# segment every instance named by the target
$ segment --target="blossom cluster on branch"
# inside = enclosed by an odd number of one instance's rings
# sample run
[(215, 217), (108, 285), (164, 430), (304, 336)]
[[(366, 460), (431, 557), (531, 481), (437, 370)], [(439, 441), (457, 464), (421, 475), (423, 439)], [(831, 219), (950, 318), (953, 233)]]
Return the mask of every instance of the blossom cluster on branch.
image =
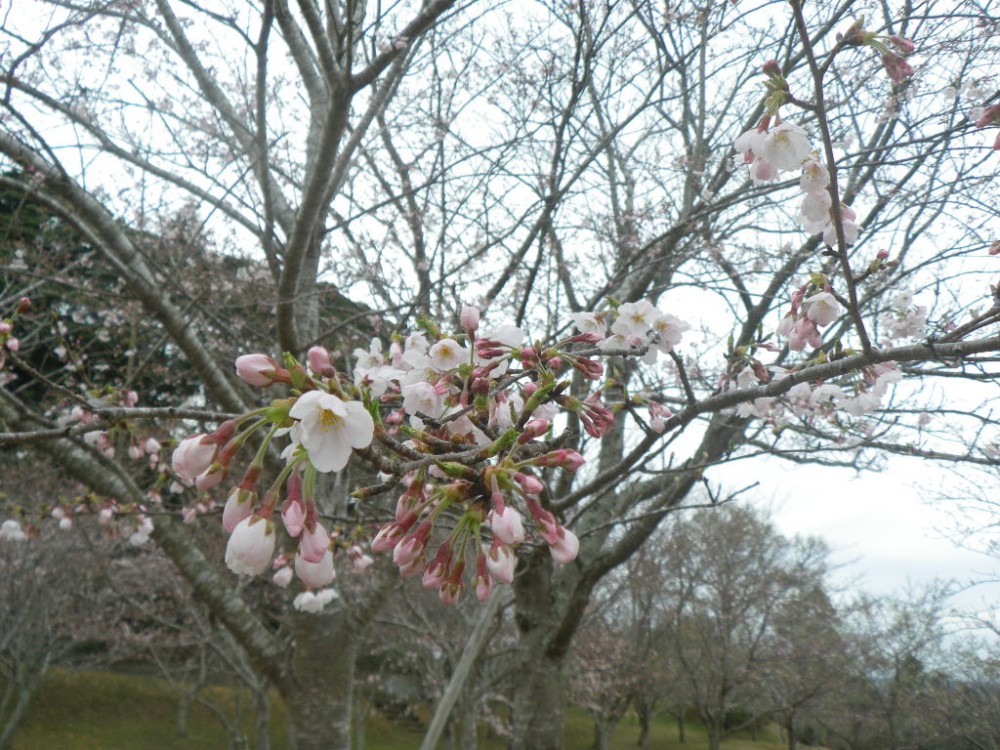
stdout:
[[(333, 550), (343, 547), (358, 561), (365, 559), (356, 540), (342, 540), (324, 526), (314, 495), (319, 474), (342, 471), (355, 451), (385, 476), (380, 485), (355, 491), (359, 499), (389, 490), (398, 480), (403, 486), (392, 522), (382, 525), (370, 543), (373, 552), (390, 552), (403, 576), (420, 575), (424, 587), (438, 589), (442, 602), (453, 604), (470, 583), (480, 601), (486, 599), (495, 582), (512, 582), (519, 546), (533, 540), (547, 545), (555, 562), (568, 565), (578, 554), (579, 540), (547, 507), (546, 470), (578, 471), (586, 461), (578, 451), (557, 444), (567, 436), (555, 434), (560, 413), (571, 415), (594, 439), (606, 435), (616, 415), (602, 403), (601, 387), (575, 397), (568, 376), (575, 371), (584, 382), (599, 382), (605, 369), (594, 357), (614, 353), (652, 361), (678, 344), (689, 325), (645, 301), (619, 304), (607, 311), (575, 316), (577, 331), (549, 346), (525, 341), (523, 330), (509, 324), (481, 333), (478, 310), (466, 307), (460, 317), (462, 330), (449, 336), (427, 321), (422, 332), (394, 338), (384, 354), (381, 341), (374, 339), (368, 349), (355, 350), (356, 364), (350, 377), (337, 371), (329, 352), (320, 346), (309, 350), (304, 365), (287, 353), (280, 362), (264, 354), (247, 354), (236, 359), (236, 374), (254, 387), (288, 386), (292, 395), (222, 424), (216, 431), (184, 437), (172, 454), (174, 474), (204, 492), (218, 485), (234, 470), (239, 451), (253, 442), (257, 451), (226, 501), (221, 520), (229, 538), (225, 563), (237, 574), (258, 575), (275, 568), (274, 583), (287, 586), (295, 576), (309, 592), (324, 591), (334, 580)], [(258, 486), (268, 450), (280, 440), (284, 468), (261, 497)], [(671, 414), (661, 403), (649, 402), (650, 420), (662, 424)], [(322, 609), (322, 602), (314, 597), (295, 600), (300, 610)], [(279, 520), (284, 532), (279, 555)]]

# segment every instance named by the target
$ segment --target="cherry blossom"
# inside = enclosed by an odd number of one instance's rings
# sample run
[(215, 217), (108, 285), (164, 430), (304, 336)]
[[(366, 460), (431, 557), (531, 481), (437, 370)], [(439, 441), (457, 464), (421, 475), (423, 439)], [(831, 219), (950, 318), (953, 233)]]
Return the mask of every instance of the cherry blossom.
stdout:
[(236, 574), (253, 576), (260, 575), (270, 566), (276, 543), (274, 523), (258, 515), (253, 515), (242, 520), (236, 525), (227, 545), (225, 556), (226, 565)]
[(328, 586), (335, 578), (334, 559), (331, 551), (328, 547), (319, 561), (311, 562), (304, 557), (300, 552), (294, 556), (294, 574), (310, 589), (319, 589)]
[(320, 472), (340, 471), (345, 467), (354, 449), (367, 447), (372, 441), (374, 430), (374, 422), (363, 405), (354, 401), (345, 402), (335, 395), (318, 391), (309, 391), (298, 398), (289, 411), (289, 416), (298, 420), (301, 428), (301, 445), (307, 450), (310, 463)]
[(216, 443), (206, 435), (200, 433), (184, 438), (175, 449), (172, 456), (172, 465), (175, 472), (184, 479), (193, 480), (199, 475), (203, 473), (211, 466), (217, 451)]
[(793, 123), (784, 121), (770, 130), (760, 146), (759, 157), (770, 164), (778, 171), (789, 171), (798, 169), (809, 154), (810, 148), (808, 136), (803, 128)]

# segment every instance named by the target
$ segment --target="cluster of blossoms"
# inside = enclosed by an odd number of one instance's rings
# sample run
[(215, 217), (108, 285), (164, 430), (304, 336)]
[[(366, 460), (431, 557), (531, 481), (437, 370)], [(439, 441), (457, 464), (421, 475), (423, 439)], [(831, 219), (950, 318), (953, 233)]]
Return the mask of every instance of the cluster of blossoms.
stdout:
[[(799, 184), (804, 196), (800, 212), (800, 224), (809, 235), (822, 233), (824, 243), (831, 247), (837, 246), (836, 226), (834, 222), (832, 200), (829, 190), (829, 172), (817, 159), (809, 158), (802, 165), (802, 173)], [(856, 214), (847, 204), (840, 204), (839, 210), (845, 243), (850, 246), (856, 241), (859, 231)]]
[(905, 291), (898, 294), (893, 298), (888, 312), (879, 318), (879, 322), (887, 339), (900, 339), (918, 337), (924, 334), (927, 318), (927, 306), (913, 304), (913, 292)]
[[(651, 361), (680, 342), (687, 324), (645, 302), (619, 304), (612, 312), (577, 315), (577, 332), (548, 347), (527, 342), (521, 329), (508, 324), (480, 333), (478, 310), (465, 307), (460, 317), (461, 333), (447, 336), (428, 323), (422, 332), (394, 338), (386, 352), (377, 338), (368, 348), (355, 350), (356, 365), (350, 379), (336, 371), (330, 353), (318, 346), (310, 350), (304, 366), (287, 354), (281, 363), (261, 353), (237, 358), (236, 373), (253, 387), (288, 386), (293, 395), (223, 424), (215, 432), (185, 437), (174, 450), (172, 466), (177, 477), (204, 492), (223, 482), (251, 435), (258, 435), (256, 455), (229, 494), (221, 518), (229, 537), (225, 559), (231, 570), (242, 575), (259, 575), (271, 568), (274, 583), (287, 587), (296, 578), (305, 589), (293, 602), (301, 611), (317, 611), (334, 598), (334, 550), (345, 548), (360, 568), (372, 562), (353, 538), (343, 540), (326, 529), (314, 498), (318, 474), (342, 471), (355, 451), (364, 450), (366, 460), (384, 473), (384, 482), (353, 493), (359, 499), (387, 490), (399, 479), (403, 486), (393, 521), (382, 526), (371, 541), (372, 552), (390, 552), (402, 576), (421, 575), (424, 586), (437, 589), (443, 603), (454, 603), (465, 590), (467, 570), (477, 597), (485, 600), (496, 582), (512, 582), (520, 544), (546, 544), (555, 563), (568, 564), (576, 558), (580, 542), (547, 508), (546, 471), (577, 471), (586, 461), (576, 450), (550, 445), (553, 420), (560, 411), (573, 414), (587, 433), (600, 439), (614, 423), (614, 414), (602, 403), (600, 388), (581, 398), (568, 394), (571, 382), (560, 375), (576, 370), (591, 382), (601, 380), (604, 370), (592, 355), (629, 349)], [(269, 445), (277, 439), (289, 441), (281, 451), (285, 466), (261, 498), (257, 489)], [(664, 425), (670, 411), (650, 402), (651, 420)], [(277, 517), (285, 531), (280, 554)], [(447, 537), (441, 542), (434, 531), (445, 528)]]
[[(734, 143), (737, 164), (749, 164), (750, 175), (755, 184), (770, 182), (777, 179), (781, 172), (801, 170), (799, 185), (805, 195), (801, 206), (800, 222), (804, 230), (810, 234), (822, 233), (824, 242), (831, 247), (837, 244), (831, 195), (829, 191), (830, 176), (826, 167), (814, 156), (805, 130), (785, 120), (771, 128), (771, 115), (763, 117), (759, 126), (740, 135)], [(854, 211), (842, 203), (839, 208), (845, 241), (849, 245), (856, 241), (859, 229)]]
[(777, 334), (787, 339), (789, 348), (794, 351), (802, 351), (808, 346), (814, 349), (822, 347), (822, 336), (819, 329), (828, 326), (841, 315), (842, 308), (833, 293), (828, 280), (821, 275), (817, 275), (810, 283), (802, 286), (792, 296), (790, 310), (782, 319), (777, 328)]
[[(872, 365), (861, 370), (860, 376), (841, 384), (826, 382), (810, 383), (806, 382), (795, 385), (781, 398), (760, 398), (740, 404), (735, 411), (742, 418), (757, 417), (778, 427), (787, 424), (794, 418), (809, 420), (817, 417), (835, 419), (838, 412), (845, 412), (854, 417), (860, 417), (880, 408), (882, 399), (890, 386), (901, 380), (902, 376), (893, 360)], [(733, 388), (744, 388), (754, 385), (761, 379), (760, 374), (748, 366), (737, 375), (733, 384)]]

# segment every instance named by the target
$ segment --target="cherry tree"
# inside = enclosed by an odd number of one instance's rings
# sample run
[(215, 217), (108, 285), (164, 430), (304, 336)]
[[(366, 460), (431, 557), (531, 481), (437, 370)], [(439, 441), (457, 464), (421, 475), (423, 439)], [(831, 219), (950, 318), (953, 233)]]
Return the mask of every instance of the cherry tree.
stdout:
[[(992, 16), (976, 3), (843, 4), (582, 2), (557, 5), (315, 3), (39, 2), (20, 3), (2, 19), (2, 190), (80, 236), (87, 263), (110, 275), (162, 366), (189, 386), (171, 405), (127, 386), (95, 398), (81, 376), (41, 401), (28, 383), (62, 383), (19, 351), (65, 311), (31, 306), (39, 291), (75, 278), (72, 263), (56, 278), (32, 276), (47, 245), (27, 242), (3, 279), (1, 437), (19, 459), (37, 455), (87, 488), (72, 514), (110, 510), (135, 544), (157, 543), (285, 700), (297, 748), (349, 746), (354, 651), (393, 579), (369, 568), (369, 544), (448, 603), (513, 585), (522, 679), (514, 694), (513, 747), (561, 746), (562, 667), (596, 584), (635, 553), (696, 486), (720, 493), (713, 467), (766, 454), (868, 468), (885, 452), (994, 467), (997, 440), (981, 404), (953, 410), (946, 427), (925, 422), (946, 398), (930, 386), (993, 378), (999, 309), (991, 279), (995, 157), (986, 130), (997, 124)], [(246, 594), (271, 577), (288, 589), (278, 618)], [(40, 522), (36, 508), (10, 509), (8, 538)], [(130, 464), (114, 442), (143, 432)], [(228, 542), (201, 530), (220, 509)], [(345, 584), (351, 569), (370, 586)]]

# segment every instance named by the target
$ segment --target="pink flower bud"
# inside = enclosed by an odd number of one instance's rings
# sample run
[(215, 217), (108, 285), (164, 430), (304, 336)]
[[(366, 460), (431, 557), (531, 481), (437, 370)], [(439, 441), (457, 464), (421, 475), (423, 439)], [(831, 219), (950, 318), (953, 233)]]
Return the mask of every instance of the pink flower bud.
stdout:
[(508, 545), (517, 544), (523, 542), (526, 536), (524, 528), (522, 515), (515, 509), (509, 506), (504, 506), (499, 512), (495, 509), (489, 512), (487, 519), (494, 537), (504, 544)]
[(294, 538), (301, 534), (306, 520), (306, 508), (302, 500), (301, 489), (301, 476), (295, 471), (288, 479), (287, 488), (287, 497), (282, 506), (281, 513), (282, 521), (288, 534)]
[(188, 525), (194, 524), (197, 520), (199, 514), (197, 506), (185, 506), (181, 511), (183, 522)]
[(200, 433), (188, 437), (182, 440), (175, 449), (172, 456), (172, 463), (174, 471), (184, 479), (193, 480), (199, 475), (205, 472), (211, 465), (214, 459), (217, 447), (214, 441), (206, 435)]
[(309, 349), (307, 353), (307, 360), (311, 371), (316, 374), (328, 377), (332, 377), (335, 373), (335, 371), (329, 351), (325, 348), (320, 346), (314, 346)]
[(460, 324), (463, 330), (471, 336), (478, 330), (480, 319), (480, 313), (477, 308), (470, 306), (464, 306), (460, 313)]
[(579, 540), (573, 533), (564, 527), (558, 526), (555, 534), (551, 536), (547, 536), (546, 539), (550, 546), (550, 553), (554, 561), (561, 564), (567, 564), (573, 561), (577, 556), (579, 548)]
[(393, 551), (393, 563), (400, 567), (404, 567), (420, 559), (426, 546), (426, 541), (419, 533), (419, 532), (404, 539), (396, 545)]
[(223, 480), (226, 474), (221, 465), (215, 464), (210, 467), (209, 470), (199, 475), (195, 479), (195, 486), (199, 492), (203, 492), (220, 484)]
[(763, 73), (771, 77), (782, 76), (781, 66), (774, 60), (767, 60), (763, 66)]
[(222, 513), (222, 523), (226, 533), (232, 533), (239, 522), (248, 517), (253, 513), (256, 497), (256, 493), (237, 487), (232, 490), (228, 497)]
[(448, 606), (453, 606), (461, 597), (464, 588), (463, 583), (449, 580), (439, 587), (439, 598), (443, 605)]
[(236, 371), (239, 377), (250, 385), (263, 388), (273, 384), (279, 371), (283, 372), (276, 361), (269, 356), (259, 353), (241, 355), (235, 360)]
[(522, 444), (526, 443), (531, 440), (545, 435), (549, 428), (550, 424), (548, 420), (536, 418), (528, 421), (524, 428), (522, 434), (518, 436), (517, 443)]
[(882, 63), (890, 79), (895, 83), (899, 83), (914, 75), (914, 69), (900, 56), (890, 53), (882, 54)]
[(225, 554), (226, 565), (235, 573), (241, 575), (258, 575), (268, 568), (274, 553), (276, 538), (273, 523), (257, 514), (239, 521), (230, 537)]
[(447, 576), (448, 571), (448, 567), (446, 563), (436, 559), (426, 566), (422, 579), (422, 585), (426, 588), (439, 588), (444, 582)]
[(477, 574), (475, 581), (475, 592), (477, 599), (480, 603), (485, 603), (489, 597), (493, 586), (493, 579), (488, 575), (485, 576)]
[(517, 563), (517, 557), (510, 546), (495, 541), (486, 554), (486, 566), (491, 576), (498, 581), (508, 584), (512, 583)]
[(325, 587), (335, 579), (335, 573), (332, 551), (328, 547), (318, 562), (311, 562), (302, 557), (300, 545), (299, 554), (295, 555), (294, 567), (296, 576), (310, 589), (316, 589)]
[(916, 45), (910, 40), (894, 35), (893, 35), (888, 38), (896, 47), (906, 54), (912, 54), (916, 49)]
[(518, 483), (525, 494), (532, 495), (540, 495), (544, 490), (544, 484), (534, 476), (518, 472), (513, 475), (514, 480)]
[(307, 525), (302, 534), (299, 544), (299, 553), (307, 562), (314, 563), (319, 563), (322, 559), (325, 553), (329, 551), (330, 538), (328, 533), (321, 523), (317, 522), (311, 531)]
[(568, 471), (576, 471), (585, 463), (586, 459), (579, 453), (571, 449), (558, 449), (531, 460), (531, 462), (534, 466), (549, 468), (561, 468)]
[(403, 537), (405, 530), (399, 525), (395, 523), (391, 523), (383, 526), (372, 540), (370, 547), (373, 552), (378, 553), (385, 552), (395, 547)]

